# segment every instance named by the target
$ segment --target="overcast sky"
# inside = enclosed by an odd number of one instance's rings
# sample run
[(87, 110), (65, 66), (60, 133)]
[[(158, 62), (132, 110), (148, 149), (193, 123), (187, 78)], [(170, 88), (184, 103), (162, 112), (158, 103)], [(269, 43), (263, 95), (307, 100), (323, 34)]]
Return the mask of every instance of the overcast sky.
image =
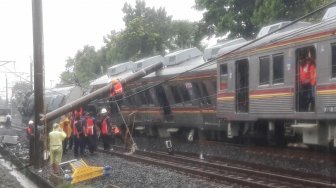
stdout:
[[(98, 50), (103, 44), (103, 37), (108, 34), (111, 30), (120, 30), (125, 27), (122, 20), (123, 14), (121, 10), (125, 2), (131, 2), (134, 6), (135, 0), (48, 0), (43, 2), (44, 40), (45, 84), (48, 88), (58, 82), (60, 73), (66, 69), (64, 68), (66, 57), (73, 57), (77, 51), (87, 44), (95, 46)], [(30, 58), (33, 58), (32, 29), (32, 15), (31, 0), (0, 0), (0, 22), (1, 26), (0, 33), (0, 61), (16, 61), (13, 63), (9, 63), (0, 67), (0, 96), (5, 97), (5, 76), (7, 75), (8, 79), (8, 83), (10, 87), (17, 81), (22, 80), (29, 79), (29, 70)], [(199, 21), (202, 17), (202, 13), (192, 8), (194, 5), (194, 0), (146, 0), (147, 6), (159, 8), (160, 7), (165, 7), (168, 14), (172, 16), (174, 20), (185, 19), (192, 21)], [(8, 72), (14, 72), (18, 72), (18, 75)], [(4, 63), (0, 62), (0, 66)]]

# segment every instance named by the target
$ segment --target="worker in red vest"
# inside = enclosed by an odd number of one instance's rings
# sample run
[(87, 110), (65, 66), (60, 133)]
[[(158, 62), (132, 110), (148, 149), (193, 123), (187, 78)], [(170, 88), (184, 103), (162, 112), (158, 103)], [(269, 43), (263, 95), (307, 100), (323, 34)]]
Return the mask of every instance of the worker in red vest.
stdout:
[(100, 135), (102, 139), (103, 143), (104, 150), (110, 150), (111, 148), (110, 144), (111, 138), (111, 131), (110, 118), (108, 117), (107, 110), (104, 108), (102, 108), (101, 111), (101, 118), (99, 122), (100, 129), (101, 135)]
[(315, 93), (316, 79), (316, 66), (313, 58), (309, 57), (306, 58), (299, 61), (300, 65), (299, 70), (300, 93), (300, 99), (301, 103), (300, 104), (301, 110), (306, 111), (310, 111), (314, 110)]
[(86, 139), (85, 141), (86, 129), (85, 131), (86, 122), (85, 118), (83, 115), (82, 117), (80, 113), (79, 114), (75, 114), (75, 120), (73, 124), (73, 129), (74, 147), (74, 156), (77, 158), (80, 151), (80, 155), (84, 155), (85, 143)]
[(34, 123), (31, 119), (28, 123), (28, 127), (26, 129), (27, 138), (29, 142), (29, 157), (31, 165), (33, 163), (34, 147), (34, 141), (35, 137), (34, 132)]
[(86, 136), (86, 142), (88, 145), (90, 153), (94, 153), (96, 141), (95, 136), (95, 127), (94, 118), (92, 118), (88, 112), (86, 112), (85, 117), (86, 123), (85, 127), (86, 131), (85, 130)]

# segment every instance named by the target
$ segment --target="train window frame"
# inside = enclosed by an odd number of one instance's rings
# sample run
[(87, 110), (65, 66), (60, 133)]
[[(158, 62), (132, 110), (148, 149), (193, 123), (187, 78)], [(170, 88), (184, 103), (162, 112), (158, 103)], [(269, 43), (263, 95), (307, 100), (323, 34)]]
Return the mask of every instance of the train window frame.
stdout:
[[(284, 84), (285, 75), (283, 74), (285, 74), (284, 61), (284, 54), (282, 53), (278, 53), (276, 54), (272, 54), (272, 68), (271, 66), (272, 71), (271, 73), (272, 77), (271, 84), (274, 85), (280, 85)], [(275, 61), (275, 57), (282, 57), (281, 66), (278, 66), (282, 68), (282, 78), (280, 79), (283, 79), (279, 82), (275, 82), (274, 80), (276, 79), (274, 78), (275, 72), (275, 65), (274, 67)]]
[[(259, 86), (269, 86), (271, 83), (271, 59), (269, 55), (265, 56), (263, 56), (259, 57)], [(265, 64), (263, 63), (267, 63), (268, 67), (264, 68), (262, 72), (262, 64)], [(263, 80), (260, 80), (263, 78), (261, 77), (266, 75), (265, 72), (267, 72), (268, 76)], [(268, 61), (261, 61), (265, 59), (268, 59)], [(262, 81), (266, 80), (265, 81), (265, 82)], [(267, 83), (266, 81), (267, 79)], [(266, 64), (265, 65), (266, 67)]]
[(173, 96), (174, 102), (174, 104), (178, 104), (183, 103), (183, 96), (182, 98), (179, 92), (178, 86), (176, 85), (172, 85), (170, 86), (169, 87), (171, 92)]
[(179, 84), (180, 93), (184, 104), (185, 103), (191, 103), (191, 97), (185, 84), (181, 84), (180, 86)]
[(228, 73), (228, 68), (227, 63), (223, 64), (220, 64), (220, 76), (226, 76)]
[[(331, 43), (331, 60), (330, 65), (331, 71), (330, 75), (331, 79), (336, 79), (336, 43)], [(332, 51), (335, 50), (335, 53)]]

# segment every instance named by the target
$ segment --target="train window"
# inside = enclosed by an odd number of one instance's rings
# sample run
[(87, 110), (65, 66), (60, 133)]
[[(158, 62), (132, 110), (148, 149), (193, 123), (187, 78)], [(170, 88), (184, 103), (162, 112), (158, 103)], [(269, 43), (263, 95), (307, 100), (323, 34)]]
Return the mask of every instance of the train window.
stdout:
[(227, 64), (221, 64), (220, 67), (220, 75), (226, 75), (228, 71), (227, 70)]
[(335, 78), (336, 76), (336, 43), (334, 44), (332, 44), (332, 62), (331, 67), (332, 65), (331, 69), (332, 73), (331, 74), (332, 78)]
[(283, 54), (275, 54), (277, 55), (273, 55), (273, 77), (272, 84), (283, 83), (284, 81), (284, 62), (283, 64), (284, 59)]
[(266, 57), (260, 57), (259, 59), (260, 63), (259, 76), (260, 74), (259, 78), (259, 81), (260, 85), (265, 85), (270, 84), (270, 60), (269, 56), (264, 56)]
[(200, 99), (201, 97), (201, 91), (197, 83), (195, 82), (192, 83), (193, 92), (195, 95), (195, 99), (200, 100), (202, 99)]
[(205, 102), (206, 100), (207, 104), (211, 104), (211, 101), (206, 87), (204, 83), (202, 82), (201, 81), (201, 86), (202, 96)]
[(144, 94), (145, 92), (145, 96), (147, 99), (147, 103), (150, 104), (154, 104), (153, 100), (152, 95), (149, 89), (145, 90)]
[(141, 103), (141, 105), (147, 105), (148, 103), (147, 99), (146, 94), (145, 92), (141, 92), (141, 90), (138, 90), (138, 95), (140, 99)]
[(184, 101), (186, 102), (190, 102), (190, 96), (187, 89), (185, 85), (180, 85), (179, 87)]
[(182, 99), (180, 95), (179, 94), (177, 86), (170, 86), (171, 91), (174, 97), (175, 103), (181, 103), (182, 101)]

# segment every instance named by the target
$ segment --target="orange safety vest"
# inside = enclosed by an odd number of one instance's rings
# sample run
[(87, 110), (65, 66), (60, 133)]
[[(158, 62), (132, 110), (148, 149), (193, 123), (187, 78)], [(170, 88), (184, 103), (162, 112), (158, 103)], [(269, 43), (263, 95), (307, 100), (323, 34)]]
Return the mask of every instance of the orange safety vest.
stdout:
[(73, 123), (73, 135), (79, 136), (78, 135), (78, 131), (76, 126), (77, 122), (77, 121), (76, 119)]
[(123, 88), (122, 85), (118, 80), (113, 86), (111, 90), (111, 96), (115, 96), (122, 93), (123, 92)]
[(32, 131), (33, 129), (29, 127), (27, 129), (27, 133), (30, 134), (32, 134)]
[(120, 129), (117, 127), (113, 127), (112, 130), (113, 133), (116, 134), (120, 133)]
[(87, 123), (86, 126), (86, 132), (88, 136), (92, 136), (94, 133), (94, 123), (92, 118), (91, 117), (87, 117), (86, 122)]
[(103, 122), (102, 120), (101, 131), (102, 135), (107, 135), (108, 131), (107, 118), (104, 118)]

